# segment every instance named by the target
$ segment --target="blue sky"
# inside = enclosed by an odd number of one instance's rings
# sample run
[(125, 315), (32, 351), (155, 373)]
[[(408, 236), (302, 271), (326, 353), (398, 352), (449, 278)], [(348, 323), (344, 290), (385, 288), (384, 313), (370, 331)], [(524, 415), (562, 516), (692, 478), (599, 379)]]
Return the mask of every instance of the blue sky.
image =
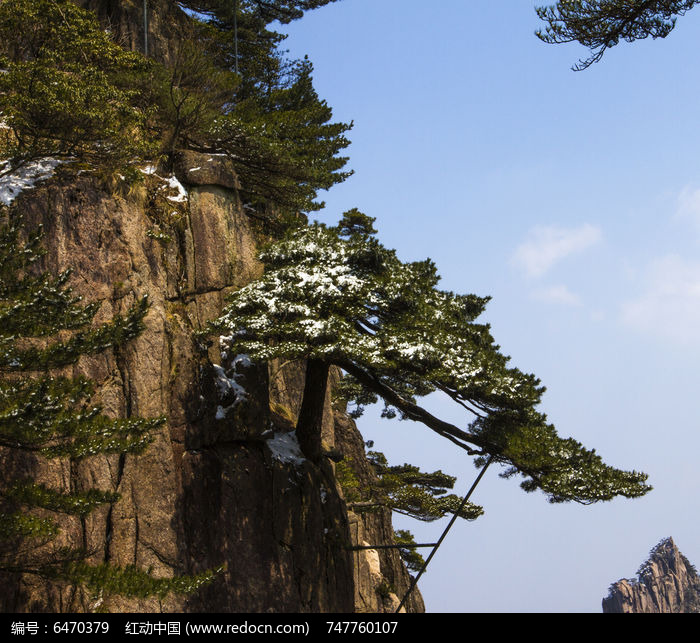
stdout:
[[(445, 289), (493, 296), (484, 318), (513, 365), (539, 376), (548, 389), (542, 407), (563, 436), (572, 436), (598, 451), (610, 465), (647, 472), (655, 489), (646, 497), (591, 506), (549, 505), (541, 494), (524, 494), (515, 480), (503, 480), (490, 470), (473, 498), (487, 509), (484, 518), (455, 527), (419, 584), (429, 611), (597, 611), (610, 583), (633, 575), (657, 541), (671, 535), (690, 561), (700, 564), (698, 529), (700, 476), (695, 454), (700, 450), (697, 365), (700, 354), (700, 138), (697, 61), (700, 9), (684, 16), (668, 39), (619, 45), (588, 71), (575, 73), (569, 69), (587, 51), (577, 45), (546, 46), (533, 35), (539, 25), (532, 0), (440, 0), (431, 4), (414, 0), (340, 0), (287, 27), (291, 56), (310, 55), (317, 91), (333, 107), (336, 120), (354, 121), (349, 152), (355, 175), (326, 194), (327, 208), (316, 216), (331, 223), (354, 206), (377, 218), (380, 239), (406, 261), (430, 257), (437, 263)], [(459, 476), (458, 493), (466, 491), (476, 473), (467, 456), (421, 425), (383, 420), (371, 412), (360, 420), (360, 430), (395, 463), (408, 462)], [(397, 517), (396, 527), (412, 529), (419, 541), (429, 542), (440, 534), (444, 523), (423, 524)], [(427, 403), (448, 420), (465, 424), (466, 417), (437, 397)]]

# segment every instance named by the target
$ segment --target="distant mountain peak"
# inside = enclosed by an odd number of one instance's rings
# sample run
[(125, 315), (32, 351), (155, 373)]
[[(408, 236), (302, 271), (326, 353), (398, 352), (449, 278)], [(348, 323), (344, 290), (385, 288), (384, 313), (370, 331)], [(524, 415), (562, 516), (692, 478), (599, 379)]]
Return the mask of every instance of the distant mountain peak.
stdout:
[(610, 587), (608, 596), (604, 598), (602, 604), (604, 613), (700, 613), (700, 578), (695, 568), (679, 550), (671, 537), (662, 539), (650, 552), (649, 557), (640, 567), (636, 578), (619, 580)]

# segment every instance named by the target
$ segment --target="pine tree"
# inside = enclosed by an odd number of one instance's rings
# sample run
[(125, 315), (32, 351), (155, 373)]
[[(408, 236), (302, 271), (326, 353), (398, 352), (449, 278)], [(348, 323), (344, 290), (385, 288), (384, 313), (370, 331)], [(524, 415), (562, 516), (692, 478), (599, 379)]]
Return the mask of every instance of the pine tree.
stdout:
[(203, 149), (221, 151), (219, 144), (213, 140), (214, 132), (220, 130), (220, 122), (230, 110), (239, 79), (232, 71), (218, 64), (216, 60), (218, 53), (212, 42), (215, 34), (212, 26), (195, 22), (191, 26), (191, 32), (179, 38), (171, 53), (172, 60), (168, 68), (151, 62), (151, 74), (142, 90), (143, 95), (149, 97), (149, 101), (154, 107), (149, 120), (160, 143), (160, 154), (171, 157), (179, 149)]
[[(431, 522), (455, 513), (459, 510), (462, 500), (459, 496), (446, 493), (455, 486), (456, 478), (440, 471), (430, 472), (423, 472), (417, 466), (409, 464), (394, 466), (389, 465), (385, 455), (380, 452), (370, 451), (365, 455), (377, 479), (362, 486), (354, 472), (353, 463), (343, 460), (336, 465), (336, 476), (344, 491), (345, 498), (351, 508), (357, 512), (375, 511), (380, 508), (387, 508), (406, 516), (425, 522)], [(469, 520), (474, 520), (483, 514), (483, 508), (468, 502), (459, 513), (459, 517)]]
[(266, 25), (276, 21), (285, 24), (302, 17), (305, 11), (318, 8), (338, 0), (180, 0), (179, 4), (185, 6), (193, 11), (217, 17), (226, 16), (231, 17), (236, 8), (245, 13), (256, 16), (259, 21)]
[[(477, 465), (483, 465), (489, 456), (506, 467), (503, 476), (523, 475), (522, 488), (527, 491), (542, 490), (552, 502), (575, 501), (587, 504), (620, 496), (637, 497), (649, 492), (645, 474), (618, 470), (604, 464), (599, 456), (571, 438), (561, 439), (543, 414), (536, 409), (544, 390), (537, 378), (512, 367), (494, 342), (487, 324), (476, 323), (489, 299), (439, 290), (437, 270), (431, 260), (403, 263), (374, 237), (373, 220), (354, 209), (344, 215), (338, 226), (328, 227), (318, 223), (292, 232), (259, 255), (266, 267), (263, 277), (236, 292), (213, 328), (226, 336), (231, 349), (261, 363), (277, 358), (306, 360), (306, 382), (297, 428), (297, 436), (306, 457), (318, 461), (322, 456), (320, 432), (328, 371), (333, 365), (345, 372), (344, 391), (359, 413), (364, 405), (383, 398), (385, 416), (418, 421), (475, 457)], [(416, 400), (439, 390), (473, 418), (464, 430), (432, 414)]]
[(447, 494), (447, 490), (453, 489), (456, 478), (448, 475), (439, 470), (434, 472), (423, 472), (413, 464), (389, 465), (385, 455), (381, 452), (369, 451), (367, 457), (378, 478), (378, 485), (369, 490), (368, 498), (363, 504), (367, 507), (374, 505), (388, 507), (400, 514), (425, 522), (431, 522), (460, 511), (458, 516), (466, 520), (474, 520), (483, 514), (483, 508), (472, 503), (468, 503), (460, 510), (462, 499), (455, 494)]
[(0, 155), (13, 161), (4, 169), (8, 171), (33, 159), (47, 157), (80, 160), (105, 166), (119, 166), (136, 156), (153, 151), (144, 128), (146, 111), (137, 88), (141, 78), (148, 73), (148, 62), (139, 55), (125, 50), (113, 42), (92, 13), (79, 8), (69, 0), (4, 0), (0, 4), (0, 99), (0, 116), (5, 130)]
[(394, 540), (397, 545), (404, 545), (399, 549), (399, 553), (408, 570), (414, 572), (419, 572), (423, 569), (425, 562), (424, 558), (418, 553), (414, 536), (409, 530), (396, 530), (394, 533)]
[(650, 37), (655, 38), (666, 38), (675, 27), (677, 16), (681, 16), (698, 4), (699, 0), (561, 0), (554, 5), (536, 8), (537, 15), (548, 24), (544, 30), (537, 31), (536, 35), (545, 42), (552, 44), (574, 42), (578, 42), (591, 50), (591, 55), (574, 66), (574, 70), (583, 70), (602, 58), (606, 50), (616, 45), (622, 40), (629, 42)]
[[(413, 464), (389, 465), (385, 455), (380, 452), (370, 451), (367, 455), (369, 462), (374, 469), (379, 481), (378, 487), (372, 490), (369, 501), (388, 506), (395, 512), (426, 522), (431, 522), (455, 513), (459, 510), (462, 500), (457, 494), (447, 494), (447, 490), (454, 487), (457, 478), (448, 475), (439, 470), (434, 472), (423, 472)], [(474, 520), (483, 514), (483, 508), (468, 502), (458, 515), (467, 520)]]
[[(117, 45), (92, 12), (79, 8), (70, 0), (2, 0), (0, 8), (0, 156), (12, 160), (0, 167), (0, 175), (38, 158), (64, 158), (93, 169), (123, 172), (147, 161), (171, 162), (178, 148), (226, 154), (231, 158), (249, 202), (276, 205), (282, 215), (319, 209), (318, 192), (346, 179), (351, 173), (343, 170), (348, 158), (338, 155), (350, 143), (345, 135), (352, 124), (332, 123), (332, 111), (313, 89), (311, 62), (287, 60), (279, 47), (285, 36), (266, 28), (272, 20), (287, 22), (331, 0), (255, 2), (180, 2), (193, 11), (177, 41), (168, 67)], [(235, 6), (238, 28), (235, 39), (232, 19)]]
[(252, 201), (269, 202), (290, 212), (319, 210), (324, 204), (316, 201), (318, 192), (346, 179), (352, 172), (342, 171), (348, 159), (338, 154), (350, 144), (346, 134), (353, 124), (332, 123), (332, 110), (316, 93), (312, 80), (313, 67), (309, 60), (288, 60), (280, 46), (286, 36), (267, 28), (272, 21), (288, 22), (301, 16), (304, 11), (328, 4), (329, 0), (277, 0), (273, 2), (253, 1), (214, 0), (207, 2), (187, 2), (181, 3), (202, 16), (198, 42), (205, 42), (211, 60), (219, 69), (238, 70), (238, 85), (216, 121), (205, 131), (201, 131), (198, 143), (189, 145), (200, 150), (227, 153), (233, 161), (244, 189)]
[(81, 544), (70, 546), (60, 543), (60, 515), (82, 521), (97, 508), (117, 502), (119, 495), (112, 491), (77, 488), (73, 479), (70, 488), (57, 488), (36, 481), (30, 474), (38, 462), (61, 461), (73, 472), (80, 462), (101, 455), (116, 454), (121, 457), (142, 452), (149, 445), (153, 431), (163, 424), (164, 418), (145, 419), (133, 417), (118, 419), (108, 418), (91, 401), (95, 386), (88, 379), (53, 376), (55, 369), (73, 364), (82, 356), (98, 353), (112, 347), (118, 349), (141, 332), (148, 305), (145, 297), (134, 304), (127, 313), (98, 326), (91, 325), (98, 303), (85, 305), (66, 287), (69, 271), (55, 277), (36, 269), (42, 254), (40, 229), (24, 240), (17, 214), (0, 214), (0, 388), (0, 570), (0, 574), (14, 573), (31, 574), (84, 587), (97, 595), (118, 594), (140, 597), (178, 592), (191, 592), (214, 576), (210, 572), (197, 577), (155, 578), (149, 573), (132, 566), (122, 568), (89, 562), (94, 553)]

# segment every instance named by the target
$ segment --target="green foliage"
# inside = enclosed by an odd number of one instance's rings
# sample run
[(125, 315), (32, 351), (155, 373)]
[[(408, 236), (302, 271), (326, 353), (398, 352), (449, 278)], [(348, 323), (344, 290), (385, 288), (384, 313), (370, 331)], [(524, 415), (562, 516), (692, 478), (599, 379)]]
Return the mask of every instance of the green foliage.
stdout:
[[(431, 260), (403, 263), (371, 234), (373, 220), (353, 210), (335, 228), (316, 224), (294, 231), (259, 254), (267, 269), (261, 278), (236, 292), (214, 327), (231, 338), (231, 350), (263, 362), (276, 358), (314, 360), (341, 368), (346, 374), (346, 394), (359, 408), (381, 397), (386, 405), (384, 414), (420, 422), (478, 458), (477, 466), (489, 455), (506, 467), (506, 477), (517, 473), (525, 478), (521, 486), (527, 491), (542, 490), (554, 502), (571, 500), (584, 503), (608, 500), (616, 496), (637, 497), (649, 492), (645, 474), (618, 470), (604, 464), (600, 457), (574, 440), (560, 438), (544, 414), (536, 410), (544, 390), (537, 377), (508, 366), (508, 359), (494, 342), (488, 326), (476, 321), (488, 302), (487, 298), (439, 290), (437, 270)], [(431, 414), (416, 401), (432, 392), (441, 392), (474, 418), (464, 430)]]
[(397, 545), (405, 545), (405, 548), (401, 548), (399, 551), (401, 557), (409, 571), (420, 572), (425, 564), (425, 560), (415, 547), (411, 546), (416, 544), (413, 534), (407, 530), (398, 530), (394, 532), (394, 539)]
[(377, 232), (373, 225), (375, 219), (367, 216), (356, 208), (345, 212), (337, 228), (339, 236), (348, 238), (357, 236), (361, 239), (370, 235), (376, 234)]
[(385, 579), (384, 579), (376, 586), (375, 590), (379, 595), (383, 599), (388, 599), (391, 594), (396, 594), (396, 590), (394, 586)]
[(98, 163), (102, 166), (117, 166), (134, 156), (148, 151), (149, 146), (143, 131), (145, 108), (140, 102), (137, 79), (146, 73), (146, 64), (143, 58), (116, 45), (91, 13), (79, 8), (69, 0), (4, 0), (0, 5), (0, 66), (4, 71), (0, 76), (0, 115), (12, 135), (4, 139), (0, 157), (11, 158), (13, 167), (34, 158), (45, 157), (73, 158)]
[(151, 432), (163, 422), (159, 419), (147, 420), (130, 418), (117, 420), (108, 418), (101, 414), (99, 407), (90, 406), (90, 402), (93, 386), (89, 381), (82, 379), (68, 379), (45, 376), (37, 379), (12, 378), (0, 383), (0, 445), (38, 453), (45, 457), (52, 458), (63, 456), (79, 459), (102, 453), (140, 452), (149, 444)]
[(305, 11), (318, 8), (338, 0), (179, 0), (179, 4), (195, 12), (220, 19), (232, 19), (234, 8), (237, 5), (244, 16), (254, 17), (257, 23), (263, 26), (275, 21), (285, 24), (302, 17)]
[(358, 478), (351, 464), (345, 458), (336, 464), (335, 471), (335, 476), (343, 490), (344, 497), (347, 503), (351, 505), (363, 501), (363, 496), (361, 486)]
[(697, 4), (699, 0), (561, 0), (553, 6), (535, 8), (539, 17), (547, 23), (546, 29), (537, 31), (536, 35), (545, 42), (552, 44), (557, 43), (578, 42), (591, 50), (591, 55), (574, 66), (574, 70), (582, 70), (601, 59), (606, 50), (616, 45), (622, 40), (629, 42), (650, 37), (655, 38), (664, 38), (674, 29), (677, 16), (683, 15)]
[(274, 87), (264, 98), (252, 97), (238, 102), (231, 114), (219, 120), (214, 131), (219, 142), (217, 148), (223, 150), (233, 158), (244, 189), (254, 197), (267, 199), (288, 210), (314, 211), (323, 207), (323, 203), (314, 201), (319, 189), (327, 189), (350, 176), (350, 172), (341, 172), (348, 158), (338, 156), (338, 152), (350, 144), (344, 134), (352, 126), (341, 123), (329, 123), (333, 113), (326, 103), (319, 99), (313, 87), (311, 75), (312, 65), (307, 59), (295, 65), (288, 85)]
[[(389, 466), (385, 454), (369, 451), (367, 458), (376, 476), (375, 480), (364, 484), (360, 482), (351, 463), (344, 460), (336, 464), (336, 476), (343, 490), (346, 501), (357, 512), (371, 511), (383, 507), (424, 522), (432, 522), (445, 516), (454, 514), (460, 507), (461, 499), (453, 494), (446, 495), (448, 489), (453, 489), (456, 479), (439, 471), (430, 473), (422, 471), (414, 465)], [(473, 520), (483, 514), (483, 508), (468, 502), (458, 516), (467, 520)]]
[[(148, 309), (147, 298), (140, 300), (123, 316), (116, 316), (109, 322), (94, 328), (85, 328), (97, 311), (98, 304), (81, 305), (80, 298), (73, 296), (71, 289), (64, 287), (71, 271), (55, 276), (30, 270), (44, 254), (39, 245), (43, 233), (41, 229), (31, 234), (25, 244), (17, 241), (20, 229), (18, 221), (10, 221), (0, 227), (0, 330), (0, 367), (11, 371), (58, 367), (73, 363), (83, 354), (99, 352), (111, 346), (122, 344), (138, 335), (143, 328), (142, 320)], [(27, 338), (47, 338), (65, 330), (77, 331), (64, 340), (47, 342), (23, 341)], [(89, 395), (89, 384), (74, 384), (69, 386), (78, 397)], [(57, 394), (57, 387), (64, 386), (56, 381), (43, 392)], [(32, 396), (30, 389), (24, 389), (23, 395)]]
[(107, 564), (97, 565), (89, 565), (82, 561), (71, 561), (54, 569), (54, 577), (67, 580), (73, 584), (83, 586), (97, 594), (106, 595), (114, 594), (142, 598), (156, 596), (162, 599), (170, 593), (191, 594), (204, 585), (213, 581), (222, 568), (209, 571), (193, 576), (184, 576), (169, 578), (155, 578), (150, 571), (145, 571), (133, 565), (122, 567)]
[[(49, 519), (44, 519), (18, 511), (12, 511), (0, 510), (0, 542), (4, 545), (15, 546), (18, 541), (26, 538), (39, 539), (50, 539), (58, 535), (59, 530), (55, 522)], [(5, 559), (0, 558), (0, 571), (12, 571), (16, 568)]]
[(140, 333), (148, 306), (145, 298), (135, 303), (126, 315), (92, 328), (91, 324), (98, 304), (83, 305), (65, 284), (69, 273), (52, 277), (38, 269), (37, 263), (44, 253), (40, 247), (41, 230), (22, 240), (20, 221), (11, 212), (0, 219), (0, 427), (0, 445), (3, 467), (0, 477), (0, 572), (28, 573), (83, 586), (90, 590), (140, 597), (190, 591), (212, 578), (211, 572), (200, 576), (159, 579), (142, 570), (86, 562), (91, 553), (80, 548), (50, 546), (60, 534), (58, 515), (83, 519), (100, 506), (112, 504), (120, 498), (116, 492), (97, 489), (79, 489), (72, 480), (69, 488), (53, 488), (26, 476), (30, 464), (60, 458), (71, 468), (87, 458), (108, 454), (135, 454), (144, 450), (165, 418), (108, 418), (91, 401), (94, 385), (83, 378), (53, 377), (48, 370), (76, 362), (83, 355), (99, 353), (109, 346), (120, 347)]
[(326, 4), (329, 0), (302, 2), (241, 2), (238, 16), (241, 47), (237, 56), (232, 26), (232, 2), (181, 3), (203, 14), (193, 14), (173, 49), (168, 68), (117, 45), (91, 12), (81, 9), (69, 0), (4, 0), (0, 5), (0, 114), (0, 159), (11, 159), (2, 171), (6, 173), (31, 160), (46, 157), (70, 159), (86, 166), (114, 172), (155, 158), (169, 162), (180, 147), (230, 156), (249, 201), (261, 205), (273, 203), (285, 217), (289, 212), (318, 210), (317, 193), (350, 176), (343, 168), (348, 160), (338, 153), (350, 144), (345, 135), (352, 125), (333, 123), (331, 109), (314, 91), (310, 61), (287, 61), (279, 47), (284, 37), (265, 26), (275, 18), (287, 22), (300, 16), (305, 10)]
[(85, 517), (100, 505), (114, 503), (119, 499), (119, 495), (115, 493), (102, 491), (95, 489), (90, 489), (84, 492), (78, 492), (66, 493), (47, 488), (45, 485), (39, 484), (30, 479), (16, 481), (2, 492), (4, 497), (19, 505), (43, 508), (55, 512)]
[(143, 91), (151, 93), (150, 101), (155, 107), (151, 122), (159, 140), (162, 153), (171, 154), (178, 148), (207, 148), (216, 145), (217, 141), (212, 140), (213, 132), (218, 129), (220, 120), (229, 110), (239, 79), (233, 72), (215, 64), (216, 51), (212, 50), (212, 41), (216, 33), (210, 25), (194, 24), (192, 34), (179, 39), (172, 55), (172, 62), (168, 68), (153, 64), (149, 85)]
[[(445, 516), (455, 514), (460, 507), (462, 499), (454, 494), (446, 495), (448, 489), (453, 489), (456, 478), (445, 474), (440, 470), (430, 473), (421, 471), (414, 465), (389, 466), (385, 454), (378, 452), (367, 452), (368, 460), (376, 472), (379, 484), (371, 490), (371, 497), (373, 501), (389, 507), (394, 511), (425, 522), (432, 522)], [(468, 502), (457, 516), (467, 520), (474, 520), (483, 514), (483, 508)]]
[(342, 170), (348, 160), (338, 154), (350, 144), (345, 135), (352, 125), (332, 122), (332, 109), (317, 95), (312, 82), (312, 64), (307, 60), (287, 60), (279, 47), (285, 36), (266, 28), (275, 19), (288, 22), (301, 16), (303, 11), (327, 4), (329, 0), (312, 1), (240, 2), (236, 23), (238, 39), (234, 39), (233, 2), (226, 0), (215, 2), (184, 2), (185, 6), (206, 16), (206, 47), (212, 60), (222, 69), (239, 69), (239, 83), (229, 102), (222, 108), (220, 116), (211, 126), (208, 134), (202, 131), (198, 143), (201, 150), (225, 152), (233, 161), (243, 186), (253, 202), (271, 202), (287, 211), (314, 211), (324, 205), (315, 200), (318, 192), (346, 179), (352, 173)]

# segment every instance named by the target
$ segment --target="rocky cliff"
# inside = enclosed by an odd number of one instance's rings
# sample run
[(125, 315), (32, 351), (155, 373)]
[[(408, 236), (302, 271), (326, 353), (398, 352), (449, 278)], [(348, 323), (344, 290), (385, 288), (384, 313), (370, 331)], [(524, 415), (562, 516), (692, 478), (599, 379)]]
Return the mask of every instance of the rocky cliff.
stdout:
[[(183, 187), (173, 190), (173, 178), (147, 172), (144, 185), (106, 187), (87, 174), (56, 176), (21, 194), (13, 204), (29, 230), (44, 226), (46, 254), (41, 269), (56, 273), (72, 267), (71, 286), (87, 300), (102, 302), (96, 321), (108, 319), (144, 295), (151, 301), (144, 332), (125, 349), (83, 359), (66, 374), (86, 376), (100, 384), (98, 400), (112, 417), (165, 415), (168, 422), (145, 453), (138, 456), (99, 456), (75, 467), (66, 462), (29, 459), (22, 464), (35, 479), (59, 490), (83, 484), (120, 492), (120, 501), (81, 520), (67, 518), (62, 524), (62, 544), (86, 546), (94, 561), (151, 568), (155, 575), (190, 574), (224, 565), (215, 582), (192, 596), (142, 600), (107, 597), (97, 606), (76, 590), (31, 575), (15, 576), (0, 586), (0, 611), (83, 611), (98, 608), (113, 611), (310, 611), (339, 612), (392, 610), (410, 579), (396, 551), (352, 551), (352, 545), (392, 542), (390, 514), (358, 516), (348, 512), (330, 460), (320, 467), (305, 460), (296, 446), (293, 430), (303, 388), (304, 364), (236, 365), (234, 356), (221, 355), (216, 336), (207, 350), (194, 335), (220, 313), (226, 293), (258, 276), (263, 268), (256, 259), (257, 246), (266, 236), (258, 219), (243, 208), (233, 173), (222, 158), (189, 153), (182, 155), (175, 172)], [(328, 390), (323, 443), (360, 462), (365, 457), (362, 439), (343, 409), (333, 408)], [(408, 610), (424, 609), (417, 592)]]
[[(110, 319), (147, 294), (150, 304), (143, 332), (123, 349), (110, 349), (96, 357), (84, 357), (63, 375), (88, 377), (98, 385), (96, 400), (110, 417), (167, 417), (167, 421), (145, 453), (137, 456), (98, 456), (79, 463), (28, 457), (18, 465), (24, 474), (56, 490), (94, 487), (120, 493), (119, 501), (92, 513), (85, 519), (65, 517), (56, 546), (82, 547), (91, 553), (91, 562), (138, 566), (164, 578), (222, 567), (214, 582), (193, 595), (139, 600), (112, 596), (95, 599), (72, 588), (29, 574), (16, 574), (0, 582), (0, 611), (95, 611), (318, 612), (393, 611), (411, 580), (396, 550), (354, 550), (352, 546), (393, 543), (390, 511), (356, 515), (348, 510), (330, 458), (316, 465), (303, 458), (293, 435), (303, 392), (304, 363), (252, 364), (221, 352), (217, 336), (204, 340), (198, 333), (221, 312), (226, 295), (262, 274), (256, 253), (268, 234), (269, 213), (259, 213), (243, 202), (238, 179), (227, 157), (181, 150), (168, 169), (143, 167), (143, 181), (134, 182), (61, 167), (52, 177), (15, 195), (12, 205), (28, 233), (43, 225), (46, 254), (37, 270), (56, 274), (71, 267), (70, 286), (88, 302), (101, 302), (95, 324)], [(335, 372), (327, 390), (323, 430), (323, 446), (362, 470), (361, 476), (373, 476), (364, 456), (364, 442), (351, 419), (331, 402), (331, 388), (341, 375)], [(126, 48), (141, 49), (143, 38), (141, 1), (75, 0), (78, 4), (95, 11), (107, 30)], [(149, 55), (165, 63), (184, 27), (176, 2), (150, 0)], [(425, 609), (417, 590), (407, 605), (408, 612)]]
[(640, 568), (635, 579), (623, 579), (611, 585), (608, 597), (603, 599), (603, 613), (700, 613), (700, 579), (694, 567), (678, 549), (671, 537), (661, 541), (650, 553), (649, 559)]

